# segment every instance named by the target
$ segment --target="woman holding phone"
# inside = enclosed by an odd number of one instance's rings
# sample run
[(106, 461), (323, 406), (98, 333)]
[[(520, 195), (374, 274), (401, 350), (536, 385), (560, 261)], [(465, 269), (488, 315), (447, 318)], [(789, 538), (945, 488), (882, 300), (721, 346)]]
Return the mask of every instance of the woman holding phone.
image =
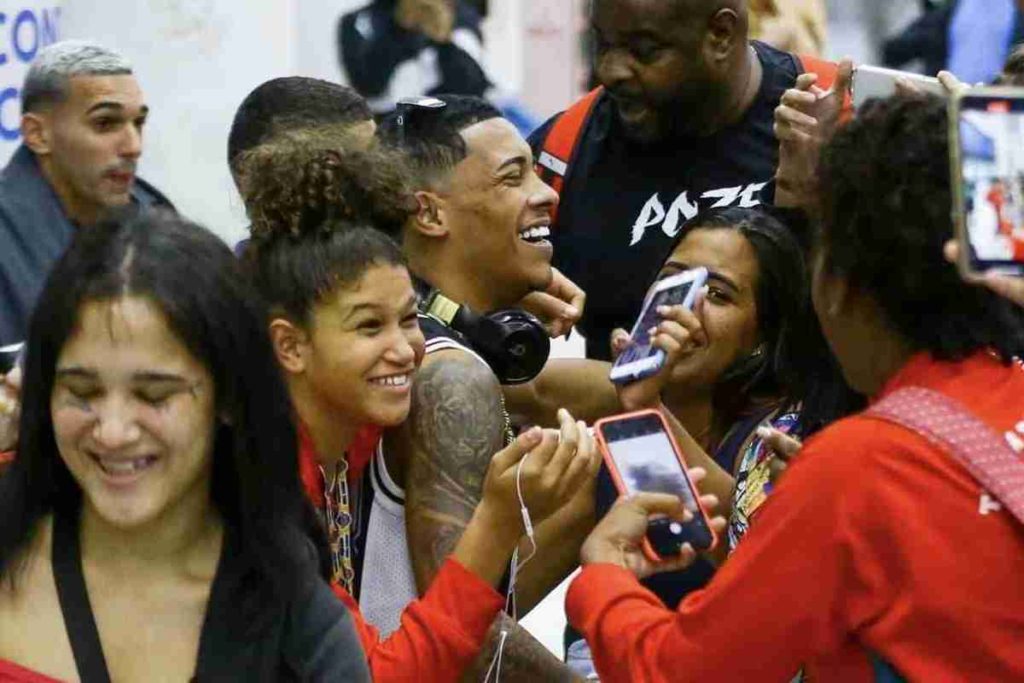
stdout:
[[(421, 600), (410, 602), (416, 591), (406, 544), (402, 459), (388, 449), (387, 429), (401, 425), (409, 415), (413, 386), (426, 346), (417, 318), (417, 297), (400, 248), (378, 228), (404, 220), (402, 186), (377, 184), (376, 180), (393, 162), (386, 154), (292, 142), (288, 147), (244, 160), (253, 237), (243, 257), (257, 287), (270, 305), (269, 334), (286, 379), (300, 430), (301, 469), (308, 494), (323, 516), (331, 537), (337, 592), (354, 613), (361, 609), (373, 626), (359, 622), (375, 681), (401, 680), (415, 671), (419, 681), (455, 681), (478, 654), (505, 599), (496, 590), (525, 531), (520, 506), (525, 505), (534, 526), (562, 505), (594, 471), (600, 459), (585, 427), (563, 411), (559, 414), (559, 431), (531, 429), (495, 456), (483, 486), (482, 498), (455, 549)], [(351, 458), (356, 437), (368, 424), (385, 431), (368, 464)], [(526, 455), (520, 477), (517, 464)], [(338, 524), (340, 509), (347, 524)]]
[(264, 317), (229, 249), (216, 236), (171, 214), (145, 213), (115, 217), (80, 233), (51, 274), (30, 327), (18, 453), (0, 485), (0, 679), (20, 681), (69, 680), (277, 680), (370, 680), (349, 610), (334, 598), (323, 578), (326, 558), (319, 551), (320, 532), (304, 499), (296, 471), (295, 440), (287, 397), (263, 330)]
[[(659, 495), (625, 502), (605, 518), (583, 547), (583, 572), (570, 589), (566, 603), (570, 621), (586, 634), (602, 681), (748, 679), (789, 680), (801, 669), (813, 680), (1020, 680), (1024, 675), (1018, 640), (1024, 629), (1024, 594), (1015, 588), (1024, 569), (1023, 510), (1018, 495), (1024, 386), (1024, 312), (984, 288), (966, 286), (941, 252), (951, 233), (946, 104), (935, 98), (899, 97), (870, 104), (826, 146), (822, 158), (819, 197), (822, 215), (813, 268), (813, 301), (822, 329), (850, 385), (873, 398), (870, 408), (825, 428), (805, 445), (743, 542), (706, 588), (690, 596), (675, 610), (664, 609), (627, 571), (651, 512), (676, 513), (680, 502)], [(998, 473), (978, 474), (987, 460), (1012, 463)], [(736, 633), (742, 633), (742, 657), (737, 657)]]

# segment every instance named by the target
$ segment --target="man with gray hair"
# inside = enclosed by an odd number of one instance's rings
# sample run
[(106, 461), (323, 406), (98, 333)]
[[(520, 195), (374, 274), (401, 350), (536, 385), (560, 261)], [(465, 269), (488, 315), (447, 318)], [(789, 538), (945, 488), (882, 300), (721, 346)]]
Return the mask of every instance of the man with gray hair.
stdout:
[(169, 204), (159, 192), (134, 176), (142, 148), (142, 132), (148, 110), (129, 62), (119, 54), (95, 44), (66, 40), (43, 49), (29, 70), (24, 83), (21, 128), (23, 143), (0, 174), (0, 347), (24, 339), (37, 296), (53, 263), (63, 252), (76, 228), (94, 224), (107, 209), (130, 204), (148, 205)]

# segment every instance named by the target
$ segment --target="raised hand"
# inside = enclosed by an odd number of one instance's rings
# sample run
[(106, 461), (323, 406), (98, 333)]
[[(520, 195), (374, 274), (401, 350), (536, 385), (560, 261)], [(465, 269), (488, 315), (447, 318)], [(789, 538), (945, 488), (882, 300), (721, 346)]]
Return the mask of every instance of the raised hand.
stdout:
[(568, 335), (581, 317), (585, 306), (586, 294), (579, 286), (556, 269), (552, 268), (552, 281), (544, 291), (533, 292), (520, 301), (520, 307), (536, 316), (544, 323), (549, 335), (553, 338)]
[(774, 132), (780, 143), (779, 163), (776, 174), (776, 205), (794, 207), (806, 205), (813, 193), (821, 149), (831, 138), (842, 119), (849, 100), (853, 69), (852, 60), (844, 59), (839, 65), (836, 81), (831, 89), (825, 91), (817, 85), (818, 75), (811, 73), (800, 74), (794, 86), (785, 92), (775, 112)]
[[(631, 411), (659, 407), (662, 390), (670, 380), (673, 371), (679, 362), (693, 352), (707, 345), (708, 341), (701, 319), (704, 299), (702, 295), (697, 298), (692, 311), (682, 306), (663, 306), (656, 309), (662, 320), (650, 333), (653, 346), (664, 351), (667, 356), (664, 365), (655, 375), (629, 384), (617, 385), (619, 400), (624, 410)], [(628, 334), (624, 337), (613, 332), (612, 344), (614, 353), (617, 344), (620, 352), (628, 343)]]
[(584, 423), (575, 421), (568, 411), (563, 409), (558, 412), (559, 430), (534, 428), (524, 433), (511, 445), (494, 456), (487, 473), (481, 504), (501, 510), (505, 516), (520, 520), (521, 502), (526, 504), (532, 524), (536, 525), (568, 502), (579, 488), (596, 475), (600, 464), (600, 457), (593, 439)]
[[(1019, 306), (1024, 307), (1024, 277), (1006, 275), (990, 272), (988, 273), (964, 276), (964, 280), (969, 284), (985, 286), (995, 293), (1011, 301)], [(956, 264), (959, 258), (960, 246), (957, 241), (951, 240), (945, 245), (944, 252), (945, 258), (951, 263)]]

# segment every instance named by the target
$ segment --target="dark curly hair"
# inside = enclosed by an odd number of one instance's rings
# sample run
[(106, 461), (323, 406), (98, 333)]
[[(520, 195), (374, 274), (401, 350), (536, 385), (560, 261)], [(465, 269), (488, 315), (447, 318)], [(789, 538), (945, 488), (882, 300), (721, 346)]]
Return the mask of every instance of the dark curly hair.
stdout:
[(985, 288), (965, 285), (956, 269), (943, 258), (943, 244), (952, 237), (947, 107), (938, 97), (904, 96), (867, 103), (853, 121), (839, 131), (823, 151), (820, 173), (820, 230), (817, 242), (826, 271), (840, 275), (877, 302), (890, 325), (915, 348), (945, 360), (959, 360), (980, 349), (992, 349), (1006, 362), (1024, 352), (1024, 312)]
[(339, 290), (357, 283), (369, 267), (376, 265), (406, 265), (399, 246), (390, 236), (398, 236), (414, 205), (406, 187), (406, 170), (396, 153), (334, 134), (324, 137), (308, 131), (301, 134), (286, 134), (245, 154), (241, 164), (246, 203), (252, 222), (252, 238), (242, 256), (254, 285), (270, 307), (271, 315), (282, 315), (303, 327), (310, 327), (313, 308)]
[(323, 230), (330, 221), (363, 221), (397, 239), (415, 206), (408, 184), (408, 168), (401, 154), (344, 133), (319, 134), (315, 131), (281, 133), (273, 142), (262, 145), (242, 155), (239, 160), (242, 182), (242, 194), (251, 222), (253, 242), (273, 240), (285, 235), (295, 237)]

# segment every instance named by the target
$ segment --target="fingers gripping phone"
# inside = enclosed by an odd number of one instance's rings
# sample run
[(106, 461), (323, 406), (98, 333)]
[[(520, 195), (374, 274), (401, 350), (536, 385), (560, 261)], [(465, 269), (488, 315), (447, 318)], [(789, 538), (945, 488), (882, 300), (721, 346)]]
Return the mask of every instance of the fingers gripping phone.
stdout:
[(897, 93), (897, 84), (900, 79), (905, 79), (921, 90), (927, 93), (945, 97), (947, 93), (945, 89), (937, 78), (924, 76), (916, 73), (864, 65), (856, 68), (853, 75), (852, 92), (854, 108), (858, 109), (868, 100), (874, 98), (888, 98)]
[(708, 551), (716, 545), (717, 537), (712, 528), (706, 510), (701, 506), (698, 491), (688, 476), (686, 464), (663, 416), (653, 409), (603, 419), (594, 424), (597, 438), (614, 483), (620, 494), (632, 495), (643, 492), (664, 493), (678, 496), (693, 515), (692, 520), (684, 523), (666, 518), (652, 520), (649, 524), (643, 548), (645, 554), (654, 563), (678, 554), (684, 543), (689, 543), (696, 551)]
[(991, 271), (1016, 276), (1024, 275), (1024, 90), (1008, 88), (975, 88), (957, 94), (950, 103), (950, 146), (955, 229), (961, 245), (959, 266), (962, 273), (969, 275)]
[(648, 332), (661, 321), (656, 311), (659, 306), (672, 306), (681, 305), (692, 310), (698, 293), (707, 281), (708, 271), (704, 268), (696, 268), (665, 278), (656, 283), (646, 297), (639, 316), (631, 332), (632, 341), (616, 360), (612, 367), (609, 377), (611, 381), (618, 383), (626, 383), (642, 379), (655, 374), (664, 366), (666, 355), (663, 350), (652, 346), (652, 340)]

